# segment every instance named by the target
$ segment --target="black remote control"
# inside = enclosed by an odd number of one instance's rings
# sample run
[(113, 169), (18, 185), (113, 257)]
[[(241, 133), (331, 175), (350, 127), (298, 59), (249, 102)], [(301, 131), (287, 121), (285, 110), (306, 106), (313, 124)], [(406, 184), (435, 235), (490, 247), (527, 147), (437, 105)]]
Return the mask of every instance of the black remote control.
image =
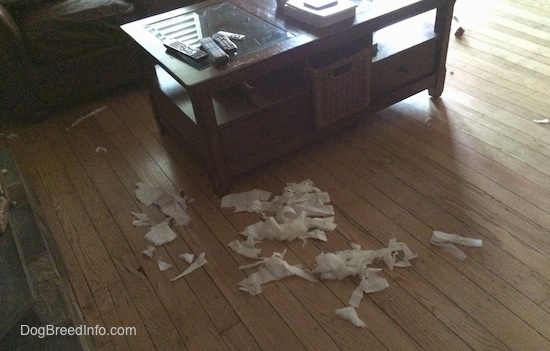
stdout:
[(226, 36), (222, 34), (217, 33), (212, 35), (212, 39), (227, 53), (231, 55), (236, 53), (237, 49), (237, 46)]
[(205, 37), (200, 39), (199, 40), (202, 48), (209, 54), (212, 61), (214, 65), (219, 65), (227, 63), (229, 60), (229, 55), (210, 37)]
[(186, 44), (180, 41), (175, 41), (168, 43), (164, 43), (165, 47), (166, 47), (179, 53), (192, 58), (198, 61), (203, 59), (207, 57), (208, 55), (207, 53), (201, 50), (193, 48)]

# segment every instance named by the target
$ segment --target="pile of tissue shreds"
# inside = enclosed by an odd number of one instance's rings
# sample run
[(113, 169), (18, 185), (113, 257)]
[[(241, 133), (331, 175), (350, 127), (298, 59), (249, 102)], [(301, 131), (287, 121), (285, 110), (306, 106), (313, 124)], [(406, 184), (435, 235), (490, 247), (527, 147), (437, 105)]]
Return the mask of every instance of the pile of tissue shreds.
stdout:
[[(259, 212), (265, 219), (245, 228), (241, 234), (247, 238), (243, 241), (235, 240), (228, 245), (236, 252), (247, 257), (261, 259), (256, 263), (238, 267), (242, 269), (260, 266), (259, 270), (238, 283), (241, 289), (255, 295), (262, 293), (261, 284), (289, 276), (296, 275), (313, 282), (318, 281), (316, 277), (304, 270), (300, 265), (292, 266), (283, 260), (284, 254), (275, 252), (269, 258), (260, 258), (261, 249), (254, 247), (256, 243), (265, 239), (284, 241), (299, 239), (304, 241), (309, 238), (327, 241), (325, 230), (333, 231), (336, 227), (334, 220), (334, 208), (329, 204), (330, 200), (329, 194), (314, 187), (311, 179), (298, 183), (289, 183), (284, 187), (282, 195), (274, 197), (270, 202), (271, 193), (257, 189), (242, 193), (230, 194), (222, 198), (221, 207), (234, 207), (236, 212)], [(319, 274), (322, 279), (336, 279), (341, 280), (347, 277), (354, 276), (362, 279), (349, 300), (350, 306), (336, 310), (336, 314), (359, 327), (365, 327), (364, 322), (360, 320), (355, 309), (359, 306), (364, 293), (374, 293), (389, 287), (387, 280), (377, 275), (382, 269), (368, 267), (376, 260), (383, 260), (390, 270), (396, 267), (411, 267), (410, 260), (416, 257), (405, 243), (390, 239), (388, 247), (377, 250), (362, 250), (359, 245), (351, 243), (351, 249), (332, 253), (322, 253), (317, 256), (315, 266), (311, 273)], [(398, 253), (402, 251), (402, 259), (397, 260)], [(273, 212), (274, 216), (266, 216), (265, 212)]]
[[(153, 244), (143, 251), (143, 254), (150, 258), (153, 258), (155, 246), (160, 246), (175, 240), (177, 236), (168, 223), (172, 220), (177, 226), (189, 225), (190, 220), (187, 208), (188, 198), (180, 196), (181, 191), (174, 193), (169, 193), (159, 187), (153, 187), (142, 182), (137, 182), (135, 192), (136, 198), (146, 206), (156, 205), (165, 216), (165, 219), (161, 222), (156, 224), (144, 213), (131, 213), (134, 217), (133, 226), (149, 226), (150, 230), (144, 235), (144, 239)], [(186, 270), (170, 280), (174, 281), (188, 274), (207, 263), (204, 252), (192, 263), (194, 255), (190, 254), (183, 254), (179, 255), (182, 259), (191, 264)], [(163, 271), (173, 267), (170, 263), (165, 262), (159, 257), (157, 261), (159, 270)]]

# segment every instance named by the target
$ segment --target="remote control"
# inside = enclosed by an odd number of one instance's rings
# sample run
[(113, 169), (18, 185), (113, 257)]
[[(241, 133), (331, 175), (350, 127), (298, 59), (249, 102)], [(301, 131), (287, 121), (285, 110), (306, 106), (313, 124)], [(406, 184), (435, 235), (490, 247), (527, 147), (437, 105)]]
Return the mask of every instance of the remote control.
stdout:
[(219, 31), (216, 33), (221, 34), (227, 36), (229, 39), (242, 40), (245, 38), (245, 35), (243, 34), (234, 33), (225, 31)]
[(209, 55), (207, 53), (201, 50), (193, 48), (186, 44), (180, 41), (175, 41), (168, 43), (164, 43), (165, 47), (166, 47), (179, 53), (192, 58), (196, 60), (200, 60), (205, 58)]
[(205, 37), (200, 39), (199, 40), (201, 46), (209, 55), (214, 65), (220, 65), (229, 62), (229, 57), (227, 53), (210, 37)]
[(226, 53), (231, 54), (235, 54), (237, 50), (237, 46), (226, 36), (222, 34), (217, 33), (212, 35), (212, 38)]

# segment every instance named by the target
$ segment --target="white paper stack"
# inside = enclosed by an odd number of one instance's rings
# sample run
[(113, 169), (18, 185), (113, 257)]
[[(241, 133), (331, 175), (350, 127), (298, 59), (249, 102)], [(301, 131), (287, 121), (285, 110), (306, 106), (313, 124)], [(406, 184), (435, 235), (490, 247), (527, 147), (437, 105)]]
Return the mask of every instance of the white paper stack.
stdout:
[[(315, 8), (307, 5), (308, 0), (289, 0), (285, 6), (285, 15), (293, 18), (315, 27), (325, 27), (349, 18), (354, 18), (357, 5), (349, 0), (338, 0), (332, 5), (320, 8)], [(313, 0), (309, 0), (310, 3)]]

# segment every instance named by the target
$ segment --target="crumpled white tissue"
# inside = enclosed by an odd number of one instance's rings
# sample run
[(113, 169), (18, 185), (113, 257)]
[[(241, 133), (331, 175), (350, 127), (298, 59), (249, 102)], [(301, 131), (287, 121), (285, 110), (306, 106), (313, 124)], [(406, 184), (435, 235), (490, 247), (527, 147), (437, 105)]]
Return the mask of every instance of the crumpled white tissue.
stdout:
[[(320, 274), (322, 279), (336, 279), (341, 280), (349, 276), (356, 276), (361, 277), (361, 281), (353, 293), (349, 301), (351, 306), (358, 307), (364, 293), (373, 293), (386, 289), (389, 285), (386, 279), (378, 276), (377, 273), (382, 270), (378, 268), (369, 268), (368, 265), (372, 263), (377, 259), (382, 259), (390, 269), (397, 267), (407, 267), (411, 266), (409, 260), (418, 257), (408, 247), (405, 243), (397, 242), (395, 238), (389, 240), (388, 247), (377, 250), (362, 250), (358, 244), (351, 243), (352, 249), (348, 250), (338, 251), (334, 253), (321, 253), (316, 258), (316, 264), (312, 272)], [(396, 257), (400, 251), (404, 256), (401, 261), (396, 262)]]
[(158, 267), (160, 271), (164, 271), (172, 267), (172, 264), (168, 263), (164, 261), (160, 258), (158, 258), (157, 263)]
[(175, 232), (170, 228), (169, 224), (169, 220), (166, 220), (156, 225), (151, 227), (149, 231), (144, 235), (144, 239), (145, 239), (154, 245), (159, 246), (172, 241), (176, 239), (177, 236)]
[(249, 191), (238, 193), (229, 194), (225, 196), (221, 199), (221, 208), (233, 207), (235, 208), (234, 212), (256, 212), (260, 209), (255, 207), (254, 205), (258, 205), (261, 201), (267, 201), (270, 197), (272, 193), (262, 190), (258, 189), (254, 189)]
[(285, 250), (281, 253), (275, 252), (270, 258), (264, 258), (260, 261), (250, 265), (239, 266), (239, 269), (251, 268), (256, 266), (261, 265), (260, 269), (238, 283), (240, 290), (246, 291), (253, 295), (261, 294), (262, 290), (261, 285), (266, 283), (286, 277), (295, 275), (312, 282), (319, 282), (316, 278), (306, 273), (300, 265), (292, 266), (282, 259), (287, 251)]
[(167, 196), (167, 194), (162, 188), (158, 187), (153, 187), (143, 182), (139, 182), (136, 184), (137, 188), (135, 191), (135, 194), (138, 200), (140, 200), (144, 205), (149, 206), (153, 204), (162, 197)]
[[(246, 192), (226, 195), (222, 198), (221, 207), (235, 207), (235, 212), (244, 211), (260, 213), (266, 219), (250, 225), (240, 233), (247, 237), (253, 237), (254, 240), (259, 241), (266, 239), (282, 241), (291, 241), (295, 239), (302, 239), (305, 244), (305, 239), (310, 238), (326, 241), (326, 231), (335, 230), (336, 226), (334, 222), (334, 207), (327, 204), (330, 200), (328, 193), (324, 192), (313, 186), (313, 182), (309, 179), (299, 183), (287, 183), (280, 196), (276, 196), (270, 201), (266, 201), (272, 196), (269, 192), (256, 189)], [(274, 216), (266, 216), (264, 212), (274, 212)], [(232, 246), (237, 247), (237, 242), (231, 242)]]
[[(278, 222), (275, 217), (268, 217), (264, 222), (260, 221), (245, 228), (241, 234), (247, 237), (252, 237), (258, 241), (266, 239), (282, 241), (291, 241), (295, 239), (305, 240), (307, 238), (313, 238), (326, 241), (326, 233), (322, 230), (334, 230), (337, 224), (333, 223), (334, 217), (329, 217), (321, 219), (306, 217), (306, 212), (302, 211), (298, 216), (283, 223)], [(311, 228), (315, 228), (315, 230), (310, 231)]]
[(188, 263), (190, 263), (192, 262), (194, 258), (194, 254), (190, 253), (185, 253), (181, 254), (178, 254), (178, 257), (182, 259)]
[[(312, 272), (321, 274), (322, 279), (336, 279), (341, 280), (346, 277), (351, 276), (361, 276), (369, 264), (373, 263), (375, 259), (383, 259), (390, 269), (394, 267), (406, 267), (410, 266), (409, 260), (416, 258), (418, 256), (412, 252), (405, 243), (397, 242), (395, 238), (389, 239), (388, 247), (377, 250), (361, 250), (360, 246), (352, 243), (352, 249), (348, 250), (339, 251), (332, 253), (321, 253), (316, 258), (316, 265)], [(395, 258), (398, 252), (403, 252), (403, 259), (396, 263)]]
[(244, 241), (235, 240), (229, 243), (228, 245), (231, 249), (240, 254), (246, 257), (251, 258), (258, 258), (261, 252), (261, 248), (255, 248), (255, 242), (254, 237), (250, 236)]
[(135, 226), (150, 226), (154, 225), (150, 218), (149, 218), (147, 214), (143, 213), (141, 213), (131, 212), (134, 218), (132, 224)]
[(362, 300), (364, 293), (373, 293), (381, 291), (389, 287), (389, 284), (386, 279), (375, 274), (382, 270), (381, 269), (367, 268), (364, 273), (360, 283), (356, 288), (353, 293), (349, 301), (350, 305), (357, 308)]
[(356, 311), (354, 307), (350, 306), (338, 309), (335, 311), (336, 315), (351, 322), (354, 325), (358, 327), (366, 327), (365, 323), (359, 318)]
[(164, 214), (169, 217), (174, 219), (175, 224), (179, 226), (189, 224), (190, 218), (187, 212), (187, 198), (179, 195), (181, 192), (170, 194), (160, 187), (154, 187), (139, 181), (136, 185), (135, 195), (144, 205), (149, 206), (153, 204), (157, 205)]
[(458, 244), (466, 246), (478, 247), (482, 247), (482, 240), (480, 239), (469, 238), (454, 234), (445, 233), (440, 231), (433, 231), (433, 233), (430, 242), (431, 244), (442, 248), (446, 251), (452, 254), (461, 260), (465, 260), (467, 256), (463, 251), (453, 244)]
[(153, 246), (148, 246), (147, 249), (143, 250), (142, 253), (146, 256), (150, 258), (153, 258), (155, 247)]
[(205, 254), (203, 251), (197, 258), (185, 271), (181, 273), (177, 276), (169, 280), (174, 281), (187, 275), (199, 268), (203, 266), (208, 262), (205, 258)]

